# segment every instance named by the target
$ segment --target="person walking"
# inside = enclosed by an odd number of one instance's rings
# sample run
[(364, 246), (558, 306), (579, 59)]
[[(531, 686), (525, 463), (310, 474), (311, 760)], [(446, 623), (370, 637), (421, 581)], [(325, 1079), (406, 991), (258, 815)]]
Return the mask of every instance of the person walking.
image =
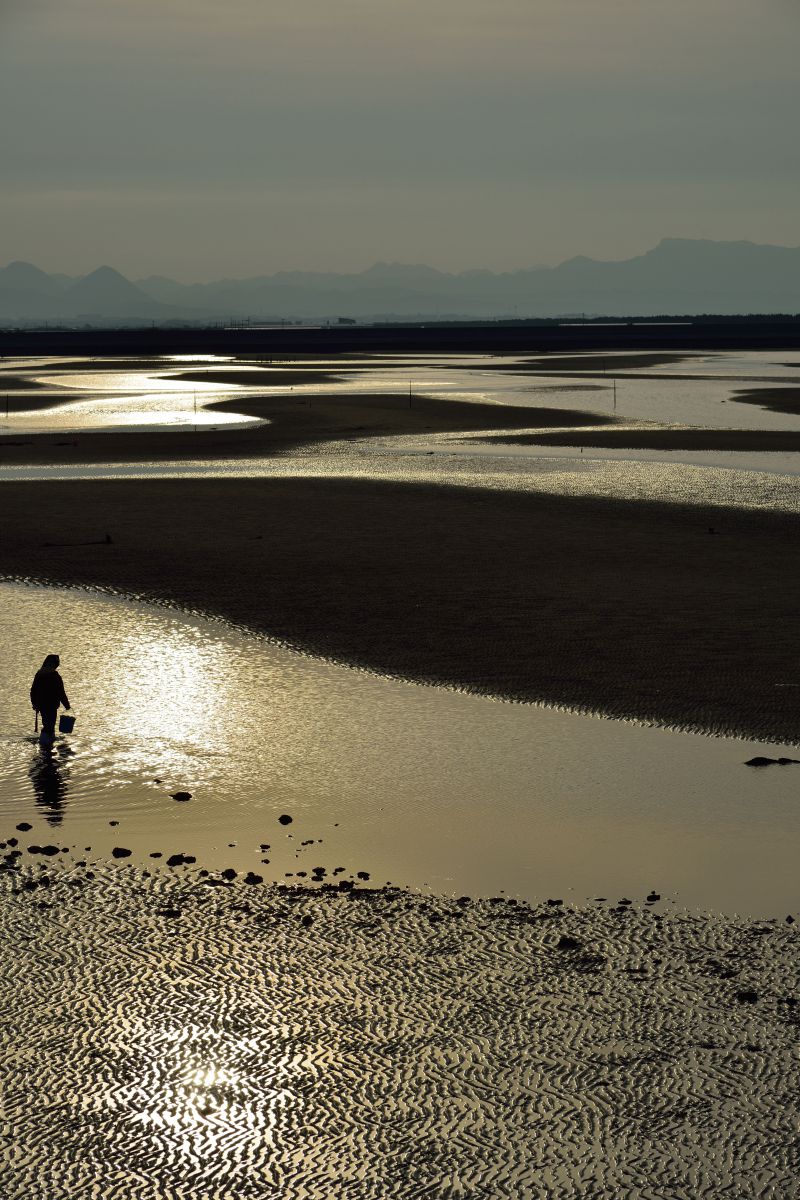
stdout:
[(58, 671), (60, 660), (58, 655), (52, 654), (46, 656), (41, 668), (36, 672), (30, 691), (31, 704), (35, 712), (41, 715), (42, 729), (40, 736), (40, 744), (44, 746), (52, 746), (55, 739), (55, 728), (58, 709), (60, 705), (69, 710), (71, 706), (65, 691), (63, 680)]

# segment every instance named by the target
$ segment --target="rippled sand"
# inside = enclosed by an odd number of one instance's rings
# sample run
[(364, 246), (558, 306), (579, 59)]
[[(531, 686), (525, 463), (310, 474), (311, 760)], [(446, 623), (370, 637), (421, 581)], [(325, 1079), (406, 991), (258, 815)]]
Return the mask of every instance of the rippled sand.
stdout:
[(477, 902), (382, 891), (279, 889), (202, 879), (194, 867), (148, 874), (120, 863), (80, 868), (65, 854), (36, 865), (23, 853), (0, 874), (0, 961), (6, 1030), (4, 1131), (7, 1139), (4, 1200), (90, 1196), (161, 1199), (463, 1197), (789, 1197), (794, 1191), (800, 1067), (797, 1054), (799, 937), (793, 926), (598, 906), (580, 911), (549, 903), (533, 909), (501, 898)]

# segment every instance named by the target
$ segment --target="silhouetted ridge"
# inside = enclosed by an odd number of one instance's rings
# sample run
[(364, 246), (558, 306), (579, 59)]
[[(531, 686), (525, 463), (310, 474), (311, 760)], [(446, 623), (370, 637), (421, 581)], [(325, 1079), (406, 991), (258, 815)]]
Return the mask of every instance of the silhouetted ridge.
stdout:
[(187, 285), (156, 274), (135, 284), (107, 265), (78, 280), (48, 275), (29, 263), (13, 263), (0, 271), (0, 320), (72, 319), (86, 317), (101, 323), (149, 319), (203, 321), (248, 318), (257, 321), (334, 319), (341, 316), (365, 319), (476, 318), (685, 313), (791, 313), (800, 311), (800, 248), (695, 239), (665, 238), (645, 253), (625, 260), (602, 261), (579, 254), (554, 267), (527, 268), (499, 274), (479, 268), (451, 274), (426, 265), (381, 262), (355, 273), (285, 271), (238, 280), (228, 279)]

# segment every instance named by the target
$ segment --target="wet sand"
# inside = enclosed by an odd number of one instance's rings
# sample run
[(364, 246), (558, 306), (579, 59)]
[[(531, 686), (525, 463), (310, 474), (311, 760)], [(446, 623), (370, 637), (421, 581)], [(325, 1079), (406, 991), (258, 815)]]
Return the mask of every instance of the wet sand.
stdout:
[(792, 924), (642, 911), (614, 903), (587, 908), (411, 895), (395, 889), (273, 888), (180, 868), (148, 872), (69, 854), (41, 861), (24, 852), (0, 874), (0, 972), (6, 1024), (4, 1117), (15, 1137), (4, 1175), (3, 1200), (69, 1200), (83, 1193), (137, 1200), (328, 1199), (334, 1195), (366, 1200), (436, 1196), (515, 1200), (559, 1196), (708, 1198), (794, 1195), (800, 1066), (797, 1053), (800, 940)]
[(631, 425), (626, 423), (623, 427), (578, 428), (555, 431), (493, 436), (484, 440), (496, 444), (579, 446), (595, 448), (712, 451), (760, 452), (800, 452), (800, 430), (714, 429), (691, 427), (672, 427), (645, 425)]
[(772, 388), (750, 389), (736, 393), (730, 398), (738, 403), (745, 403), (755, 405), (769, 411), (784, 414), (800, 415), (800, 388), (784, 387), (786, 388)]
[(147, 432), (128, 431), (90, 432), (77, 431), (61, 434), (10, 433), (0, 437), (0, 465), (183, 461), (214, 458), (258, 458), (327, 440), (348, 441), (399, 434), (463, 432), (492, 429), (520, 429), (596, 425), (613, 420), (590, 412), (548, 407), (526, 408), (476, 402), (472, 403), (400, 392), (396, 394), (374, 393), (303, 394), (271, 396), (245, 395), (208, 405), (209, 410), (241, 413), (266, 422), (256, 427), (233, 426), (195, 431), (191, 426)]
[(81, 481), (3, 483), (0, 516), (0, 571), (9, 575), (104, 587), (216, 615), (294, 646), (381, 672), (520, 699), (544, 701), (617, 716), (789, 743), (800, 742), (800, 642), (795, 581), (800, 573), (798, 517), (788, 514), (354, 479), (273, 477), (259, 478)]

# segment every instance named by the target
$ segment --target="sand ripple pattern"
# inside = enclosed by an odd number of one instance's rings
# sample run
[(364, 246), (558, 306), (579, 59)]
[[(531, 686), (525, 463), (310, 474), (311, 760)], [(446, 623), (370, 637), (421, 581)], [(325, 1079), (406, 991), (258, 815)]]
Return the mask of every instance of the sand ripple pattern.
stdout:
[(798, 980), (800, 938), (791, 925), (605, 909), (531, 908), (503, 900), (468, 903), (386, 890), (374, 894), (209, 885), (197, 876), (149, 875), (132, 867), (84, 869), (65, 860), (33, 869), (12, 864), (0, 877), (0, 993), (5, 1029), (3, 1067), (4, 1200), (96, 1198), (100, 1200), (386, 1200), (391, 1197), (537, 1198), (788, 1197), (796, 1195), (800, 1082)]

